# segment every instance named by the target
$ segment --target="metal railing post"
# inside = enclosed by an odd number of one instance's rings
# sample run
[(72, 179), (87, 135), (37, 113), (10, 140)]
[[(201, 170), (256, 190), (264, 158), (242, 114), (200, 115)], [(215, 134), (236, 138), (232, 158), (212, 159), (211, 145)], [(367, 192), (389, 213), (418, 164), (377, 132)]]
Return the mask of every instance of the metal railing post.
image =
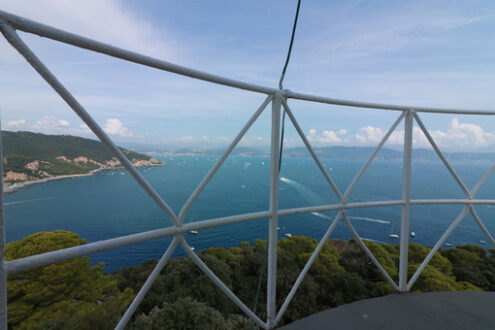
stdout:
[(0, 200), (0, 330), (7, 330), (7, 272), (5, 260), (5, 251), (6, 243), (5, 228), (3, 202), (3, 158), (2, 147), (1, 124), (0, 126), (0, 179)]
[(238, 308), (242, 310), (246, 315), (257, 323), (260, 327), (265, 328), (267, 327), (266, 323), (265, 323), (238, 298), (224, 282), (218, 278), (215, 274), (201, 259), (192, 249), (187, 243), (183, 236), (181, 234), (180, 239), (180, 244), (186, 254), (203, 272), (220, 290), (236, 304)]
[(280, 122), (281, 100), (282, 97), (280, 93), (276, 93), (272, 101), (272, 117), (271, 140), (270, 182), (269, 212), (271, 214), (269, 223), (268, 256), (267, 296), (267, 324), (269, 328), (275, 327), (276, 309), (276, 287), (277, 265), (277, 253), (278, 233), (277, 229), (278, 223), (278, 194), (279, 172), (280, 142)]
[(115, 330), (122, 330), (124, 329), (143, 300), (148, 292), (151, 288), (175, 250), (180, 240), (177, 236), (175, 236), (165, 252), (142, 286), (140, 290), (137, 294), (132, 302), (128, 307), (126, 311), (115, 328)]
[(403, 161), (402, 195), (403, 203), (402, 207), (401, 222), (400, 245), (399, 281), (399, 288), (401, 292), (407, 292), (408, 260), (409, 227), (410, 213), (410, 202), (411, 198), (410, 194), (411, 188), (411, 173), (412, 151), (412, 138), (413, 120), (414, 112), (410, 110), (406, 112), (405, 123), (404, 138)]

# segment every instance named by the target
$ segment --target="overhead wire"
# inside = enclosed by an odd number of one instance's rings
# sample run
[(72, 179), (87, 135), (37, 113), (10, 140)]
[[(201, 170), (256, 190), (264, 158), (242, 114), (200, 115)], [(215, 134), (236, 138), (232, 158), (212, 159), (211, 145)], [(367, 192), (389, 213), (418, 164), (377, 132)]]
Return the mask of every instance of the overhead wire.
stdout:
[(282, 72), (279, 82), (279, 89), (283, 89), (283, 81), (289, 63), (293, 45), (296, 30), (299, 13), (300, 8), (301, 0), (298, 0), (296, 12), (292, 31), (291, 38), (287, 55), (285, 63)]
[[(290, 59), (297, 25), (300, 8), (301, 0), (298, 0), (292, 31), (290, 42), (284, 66), (282, 70), (281, 76), (279, 82), (279, 89), (282, 90), (283, 86), (283, 82), (285, 75)], [(258, 302), (264, 275), (267, 261), (268, 257), (268, 238), (267, 243), (265, 249), (265, 254), (263, 264), (258, 283), (257, 290), (254, 303), (253, 312), (256, 313)], [(282, 162), (282, 158), (283, 144), (285, 129), (285, 122), (286, 112), (284, 108), (283, 113), (281, 128), (281, 135), (279, 155), (278, 171), (279, 175), (280, 173)], [(254, 329), (254, 322), (255, 321), (251, 320), (251, 329)]]
[[(283, 82), (285, 75), (290, 59), (295, 36), (299, 13), (300, 8), (301, 0), (298, 0), (292, 31), (291, 38), (288, 50), (286, 59), (281, 75), (279, 82), (279, 89), (282, 90), (283, 86)], [(280, 174), (282, 156), (284, 139), (285, 127), (285, 122), (286, 112), (284, 108), (282, 118), (280, 147), (279, 160), (279, 172)]]

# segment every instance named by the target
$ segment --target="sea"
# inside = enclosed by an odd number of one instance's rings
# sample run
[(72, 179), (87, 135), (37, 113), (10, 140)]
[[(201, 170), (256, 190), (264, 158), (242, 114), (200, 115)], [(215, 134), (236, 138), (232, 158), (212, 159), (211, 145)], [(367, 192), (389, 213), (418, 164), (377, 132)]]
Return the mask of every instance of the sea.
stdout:
[[(124, 169), (111, 169), (98, 172), (94, 175), (56, 180), (32, 185), (4, 197), (7, 242), (17, 241), (30, 234), (58, 229), (72, 231), (89, 242), (93, 242), (170, 226), (172, 222)], [(240, 214), (267, 210), (269, 205), (269, 182), (270, 158), (263, 156), (231, 156), (225, 162), (199, 196), (187, 214), (185, 223)], [(216, 156), (168, 155), (157, 157), (164, 162), (164, 166), (138, 168), (141, 173), (177, 214), (190, 195), (217, 160)], [(338, 199), (312, 158), (308, 157), (283, 158), (281, 168), (279, 190), (279, 208), (284, 209), (337, 203)], [(402, 160), (375, 159), (350, 194), (349, 202), (400, 200), (402, 195)], [(464, 194), (452, 176), (440, 161), (414, 161), (412, 165), (411, 199), (425, 199), (464, 198)], [(188, 243), (198, 251), (213, 247), (234, 247), (245, 241), (252, 243), (257, 239), (266, 239), (268, 235), (268, 219), (261, 219), (201, 230), (196, 234), (185, 233)], [(348, 216), (361, 237), (381, 243), (397, 244), (398, 238), (391, 238), (389, 234), (400, 234), (401, 206), (349, 209)], [(409, 240), (432, 247), (463, 209), (463, 205), (412, 205), (411, 209), (410, 230), (416, 234)], [(94, 254), (89, 256), (93, 264), (104, 262), (106, 271), (110, 272), (148, 260), (161, 258), (172, 238), (164, 238)], [(303, 235), (320, 240), (336, 215), (336, 212), (316, 212), (279, 217), (279, 240), (288, 235)], [(323, 159), (322, 164), (343, 193), (366, 160), (351, 159)], [(443, 248), (463, 244), (475, 244), (491, 248), (488, 240), (469, 213), (447, 240)], [(493, 165), (488, 162), (452, 162), (452, 166), (468, 187), (472, 188)], [(490, 232), (495, 234), (495, 205), (477, 205), (476, 210)], [(491, 177), (479, 191), (476, 197), (480, 199), (495, 199), (495, 178)], [(329, 238), (349, 239), (353, 237), (342, 220)], [(184, 252), (178, 247), (173, 257), (183, 256)]]

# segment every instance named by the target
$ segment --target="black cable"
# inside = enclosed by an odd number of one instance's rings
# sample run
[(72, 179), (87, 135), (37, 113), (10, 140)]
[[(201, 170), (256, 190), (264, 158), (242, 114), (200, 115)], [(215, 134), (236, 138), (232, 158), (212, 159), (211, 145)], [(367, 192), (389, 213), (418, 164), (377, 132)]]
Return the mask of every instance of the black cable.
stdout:
[(297, 23), (298, 19), (301, 0), (298, 0), (297, 8), (292, 31), (291, 39), (288, 51), (287, 56), (284, 67), (283, 68), (281, 76), (279, 83), (279, 89), (282, 89), (282, 84), (290, 58), (294, 39)]
[[(295, 18), (292, 31), (291, 39), (286, 60), (285, 65), (284, 65), (279, 83), (279, 88), (282, 89), (282, 84), (285, 74), (290, 58), (297, 24), (300, 6), (301, 0), (298, 1)], [(255, 314), (259, 298), (260, 290), (263, 277), (265, 270), (268, 254), (268, 239), (262, 268), (258, 284), (257, 291), (254, 303), (254, 312)], [(285, 122), (286, 112), (284, 108), (281, 129), (281, 133), (280, 148), (278, 169), (280, 175), (280, 171), (282, 162), (283, 138), (284, 140)], [(254, 322), (252, 319), (250, 326), (251, 330), (254, 328)]]
[[(286, 60), (282, 72), (279, 83), (279, 89), (282, 89), (283, 87), (282, 83), (289, 63), (293, 45), (297, 24), (299, 13), (300, 8), (301, 0), (298, 0), (298, 2), (294, 21), (291, 38), (289, 47)], [(281, 131), (280, 149), (279, 158), (279, 174), (281, 169), (282, 157), (283, 145), (285, 126), (285, 122), (286, 112), (284, 108), (283, 115)]]

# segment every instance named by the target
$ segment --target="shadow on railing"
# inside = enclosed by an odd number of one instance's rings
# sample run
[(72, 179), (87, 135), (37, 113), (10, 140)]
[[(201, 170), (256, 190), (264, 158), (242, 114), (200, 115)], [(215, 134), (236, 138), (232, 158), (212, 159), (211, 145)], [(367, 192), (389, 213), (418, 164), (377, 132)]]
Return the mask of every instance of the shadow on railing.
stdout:
[[(0, 330), (7, 329), (7, 275), (72, 258), (169, 236), (175, 236), (169, 246), (118, 324), (116, 329), (123, 329), (131, 317), (176, 248), (180, 245), (187, 255), (242, 311), (262, 328), (274, 328), (280, 320), (309, 269), (338, 223), (343, 220), (360, 245), (390, 284), (399, 292), (408, 292), (433, 256), (469, 212), (494, 246), (495, 241), (476, 212), (475, 206), (481, 204), (495, 204), (495, 199), (482, 200), (474, 198), (479, 189), (495, 171), (494, 165), (471, 191), (466, 186), (443, 155), (421, 120), (419, 113), (495, 115), (495, 111), (462, 110), (380, 104), (334, 99), (256, 85), (214, 75), (173, 64), (76, 35), (17, 16), (0, 11), (0, 29), (8, 41), (86, 124), (131, 174), (138, 183), (169, 217), (173, 226), (59, 250), (10, 261), (4, 261), (5, 233), (3, 206), (3, 182), (0, 180), (0, 258)], [(268, 95), (191, 195), (177, 215), (132, 164), (84, 108), (19, 37), (16, 30), (34, 34), (64, 43), (161, 70), (222, 85)], [(341, 192), (321, 163), (287, 103), (288, 98), (344, 106), (399, 111), (400, 114), (346, 190)], [(205, 220), (184, 224), (186, 214), (198, 196), (248, 130), (270, 103), (271, 105), (272, 121), (271, 132), (270, 192), (269, 210)], [(183, 236), (184, 232), (269, 217), (267, 300), (267, 321), (263, 321), (234, 294), (203, 262), (191, 248)], [(282, 110), (286, 113), (309, 152), (339, 200), (338, 204), (323, 205), (288, 209), (278, 209), (279, 164), (281, 139), (280, 132)], [(276, 305), (277, 225), (278, 217), (296, 214), (327, 211), (339, 211), (306, 264), (279, 310)], [(395, 283), (364, 243), (345, 212), (350, 209), (386, 206), (402, 206), (400, 245), (399, 283)], [(402, 196), (396, 200), (348, 203), (347, 198), (372, 161), (395, 129), (403, 121), (405, 126), (403, 161)], [(433, 199), (415, 200), (411, 199), (412, 132), (414, 120), (466, 196), (462, 199)], [(408, 281), (407, 276), (410, 206), (421, 204), (457, 204), (465, 206), (434, 246), (415, 273)], [(3, 157), (0, 161), (0, 173), (3, 162)]]

